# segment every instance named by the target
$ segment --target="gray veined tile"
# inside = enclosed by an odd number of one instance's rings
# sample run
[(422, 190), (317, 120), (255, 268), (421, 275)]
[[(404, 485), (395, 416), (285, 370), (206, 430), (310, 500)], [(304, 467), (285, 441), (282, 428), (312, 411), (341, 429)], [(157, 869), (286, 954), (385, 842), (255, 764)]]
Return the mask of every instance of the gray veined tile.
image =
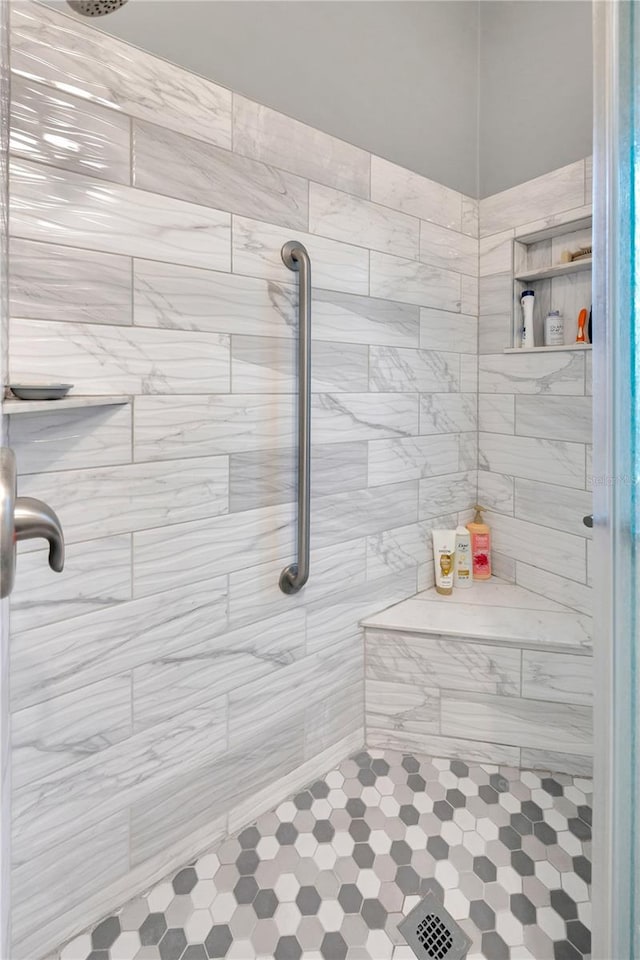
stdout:
[(592, 395), (592, 351), (588, 351), (585, 357), (585, 393), (588, 397)]
[(64, 570), (61, 576), (53, 578), (48, 566), (45, 546), (33, 552), (19, 553), (17, 578), (11, 598), (11, 631), (16, 633), (102, 609), (131, 599), (131, 537), (127, 534), (67, 545)]
[(330, 749), (335, 749), (334, 745), (349, 736), (358, 738), (361, 743), (363, 739), (363, 721), (364, 681), (359, 657), (354, 657), (344, 667), (337, 683), (332, 685), (326, 697), (315, 699), (306, 707), (304, 716), (305, 730), (305, 759), (310, 760)]
[(480, 433), (479, 467), (489, 471), (557, 484), (572, 488), (584, 489), (585, 466), (584, 445), (559, 441), (485, 433)]
[(591, 156), (585, 158), (585, 187), (584, 202), (587, 206), (592, 203), (593, 183), (593, 157)]
[(482, 278), (498, 274), (512, 273), (513, 265), (513, 229), (484, 237), (479, 242), (479, 273)]
[(129, 117), (86, 100), (15, 75), (12, 83), (10, 148), (13, 155), (115, 182), (129, 184), (131, 163), (130, 150), (130, 122)]
[(477, 239), (479, 230), (479, 202), (477, 199), (463, 195), (462, 198), (462, 224), (461, 229), (464, 234)]
[(367, 152), (274, 110), (235, 94), (233, 100), (233, 147), (235, 152), (278, 167), (314, 181), (346, 192), (352, 195), (367, 198), (369, 194), (370, 156)]
[[(290, 394), (248, 395), (183, 396), (177, 404), (174, 398), (145, 396), (136, 398), (134, 409), (134, 429), (135, 433), (134, 456), (137, 461), (209, 456), (218, 454), (294, 446), (296, 441), (295, 398)], [(323, 442), (318, 434), (314, 423), (314, 442)], [(329, 435), (327, 443), (337, 438)]]
[(40, 414), (24, 414), (9, 421), (9, 432), (10, 444), (15, 452), (21, 475), (69, 469), (92, 468), (131, 462), (132, 424), (132, 406), (126, 405), (71, 409), (57, 413), (53, 409), (44, 417)]
[[(296, 343), (287, 339), (238, 336), (232, 336), (231, 362), (232, 392), (245, 393), (293, 393), (298, 391), (298, 364)], [(366, 391), (368, 387), (369, 356), (367, 346), (359, 344), (342, 344), (319, 341), (312, 345), (312, 390), (316, 392), (329, 391), (342, 392)]]
[(371, 200), (451, 229), (460, 230), (462, 214), (462, 195), (455, 191), (409, 170), (376, 156), (371, 157)]
[(416, 481), (403, 481), (396, 483), (330, 495), (315, 499), (311, 520), (311, 540), (318, 547), (339, 543), (417, 521), (418, 517), (418, 485)]
[(479, 388), (481, 393), (537, 394), (571, 396), (584, 396), (584, 356), (578, 352), (532, 353), (523, 350), (522, 353), (479, 356)]
[(480, 205), (480, 237), (488, 236), (521, 224), (537, 219), (581, 206), (584, 202), (584, 161), (580, 160), (522, 184), (481, 200)]
[(473, 431), (477, 429), (477, 395), (452, 393), (442, 394), (423, 394), (420, 398), (420, 434), (425, 435), (440, 433), (456, 433)]
[(478, 354), (497, 354), (513, 346), (514, 339), (513, 334), (514, 323), (511, 313), (503, 313), (482, 315), (479, 320), (478, 349)]
[(481, 394), (478, 398), (478, 427), (480, 431), (492, 433), (511, 434), (515, 432), (515, 397), (511, 395), (491, 394)]
[(416, 435), (418, 426), (418, 395), (403, 393), (367, 394), (340, 394), (320, 393), (312, 396), (313, 435), (315, 443), (322, 443), (379, 439), (387, 437)]
[(313, 326), (314, 338), (336, 341), (342, 341), (403, 347), (419, 347), (419, 308), (415, 306), (366, 297), (313, 289)]
[(422, 220), (420, 224), (420, 260), (425, 263), (473, 276), (478, 276), (478, 244), (476, 240), (460, 232), (443, 228), (437, 224)]
[(177, 265), (144, 260), (134, 260), (134, 315), (136, 325), (257, 336), (295, 337), (297, 328), (297, 295), (295, 285)]
[(261, 219), (295, 229), (306, 229), (308, 221), (308, 182), (269, 165), (239, 155), (234, 152), (155, 125), (136, 121), (133, 126), (133, 164), (134, 184), (139, 188), (250, 217)]
[(12, 163), (10, 200), (13, 235), (27, 239), (55, 242), (64, 245), (127, 255), (165, 260), (213, 269), (230, 270), (230, 214), (174, 199), (21, 160)]
[(420, 347), (424, 349), (467, 354), (476, 354), (477, 350), (478, 323), (476, 317), (424, 307), (420, 311)]
[(513, 515), (514, 507), (514, 478), (503, 474), (494, 473), (480, 469), (478, 473), (478, 502), (490, 509), (503, 514)]
[(520, 519), (492, 513), (489, 520), (492, 530), (492, 548), (497, 552), (521, 562), (528, 563), (535, 557), (536, 566), (550, 573), (555, 573), (584, 584), (586, 580), (585, 539)]
[(291, 610), (283, 614), (261, 622), (258, 630), (254, 624), (234, 629), (184, 649), (165, 654), (161, 650), (148, 662), (135, 667), (133, 671), (133, 713), (136, 732), (179, 716), (182, 712), (204, 701), (211, 701), (244, 684), (261, 678), (265, 678), (301, 658), (305, 650), (305, 616), (303, 611)]
[(418, 259), (420, 222), (415, 218), (381, 205), (312, 182), (309, 186), (309, 232), (338, 240), (413, 259)]
[(478, 436), (477, 431), (459, 433), (459, 471), (472, 470), (476, 471), (478, 468)]
[(477, 315), (479, 311), (479, 286), (477, 277), (461, 274), (461, 311), (466, 314)]
[(368, 729), (375, 729), (378, 734), (383, 731), (389, 731), (399, 737), (404, 733), (428, 733), (439, 734), (440, 726), (440, 709), (439, 690), (408, 682), (400, 682), (396, 680), (385, 680), (367, 679), (366, 684), (366, 723)]
[(421, 479), (419, 483), (419, 516), (421, 520), (431, 517), (439, 516), (447, 512), (468, 510), (477, 500), (477, 472), (473, 470), (449, 475)]
[(478, 361), (477, 354), (460, 354), (460, 389), (462, 393), (472, 393), (477, 394), (478, 390)]
[[(369, 294), (369, 253), (366, 249), (296, 230), (296, 238), (306, 247), (311, 259), (313, 283), (318, 287), (353, 294)], [(282, 246), (291, 239), (290, 231), (276, 226), (233, 215), (233, 273), (283, 282), (292, 282), (292, 272), (284, 265), (281, 255)]]
[(588, 756), (551, 750), (528, 748), (521, 748), (521, 768), (544, 771), (556, 771), (578, 776), (593, 777), (593, 764), (592, 757)]
[[(294, 501), (297, 497), (297, 449), (293, 448), (273, 449), (234, 453), (230, 455), (230, 511), (234, 512)], [(367, 452), (369, 444), (365, 441), (316, 445), (312, 446), (311, 474), (312, 496), (322, 496), (334, 493), (367, 487)]]
[(370, 257), (370, 294), (376, 297), (457, 312), (461, 311), (461, 279), (460, 274), (437, 267), (393, 255), (372, 251)]
[(212, 637), (226, 629), (228, 596), (226, 576), (165, 594), (161, 605), (155, 596), (118, 604), (58, 623), (51, 623), (15, 634), (12, 639), (11, 663), (12, 677), (12, 707), (18, 709), (82, 688), (111, 676), (120, 674), (150, 660), (161, 650), (165, 656)]
[(231, 147), (231, 92), (197, 75), (73, 19), (63, 16), (51, 9), (16, 4), (12, 10), (12, 69), (24, 77), (40, 81), (68, 93), (78, 92), (85, 98), (138, 118), (153, 121), (161, 116), (166, 127), (201, 137), (225, 147)]
[(531, 699), (553, 701), (564, 703), (591, 704), (593, 698), (593, 659), (590, 657), (530, 650), (523, 650), (522, 673), (522, 696)]
[(458, 470), (459, 456), (459, 440), (456, 434), (436, 434), (428, 436), (422, 436), (369, 441), (368, 468), (368, 481), (370, 486), (397, 482), (401, 480), (418, 479), (422, 477), (455, 472)]
[(517, 396), (515, 400), (516, 434), (523, 436), (538, 437), (584, 443), (590, 443), (593, 435), (592, 422), (592, 400), (588, 397)]
[(42, 321), (14, 318), (11, 322), (10, 370), (14, 382), (39, 382), (50, 380), (54, 377), (63, 382), (72, 383), (79, 394), (185, 394), (218, 391), (225, 394), (229, 389), (230, 338), (223, 334), (191, 331), (187, 333), (161, 328), (144, 328)]
[(129, 737), (132, 732), (131, 691), (131, 678), (129, 673), (107, 678), (89, 686), (14, 712), (12, 716), (12, 787), (17, 790), (34, 780), (44, 778), (87, 757), (99, 754), (112, 745)]
[(131, 300), (131, 262), (129, 258), (115, 254), (107, 254), (56, 245), (12, 238), (10, 252), (10, 309), (13, 316), (36, 319), (128, 325), (132, 323)]
[(369, 349), (369, 384), (371, 390), (383, 392), (417, 391), (424, 393), (457, 391), (459, 387), (459, 355), (454, 353), (445, 353), (432, 350), (412, 350), (372, 345)]
[(391, 573), (413, 568), (430, 560), (432, 555), (432, 539), (430, 526), (423, 521), (383, 531), (367, 538), (367, 581), (375, 580)]
[(513, 285), (511, 273), (502, 272), (498, 274), (481, 276), (479, 280), (479, 302), (480, 328), (482, 332), (482, 318), (498, 315), (511, 315), (513, 300)]
[(583, 525), (583, 517), (593, 511), (593, 498), (590, 492), (580, 489), (572, 489), (565, 486), (557, 486), (550, 483), (515, 478), (515, 516), (546, 526), (590, 539), (593, 531)]
[(593, 608), (592, 593), (590, 587), (554, 573), (553, 574), (519, 560), (516, 564), (516, 579), (518, 583), (533, 591), (587, 615), (591, 615)]
[[(169, 470), (165, 464), (128, 464), (119, 466), (26, 475), (19, 478), (19, 495), (36, 497), (52, 505), (60, 517), (66, 539), (69, 543), (154, 527), (160, 527), (226, 513), (228, 506), (228, 463), (226, 457), (204, 457), (195, 462), (191, 460), (173, 461)], [(38, 549), (38, 543), (30, 540), (25, 549)]]

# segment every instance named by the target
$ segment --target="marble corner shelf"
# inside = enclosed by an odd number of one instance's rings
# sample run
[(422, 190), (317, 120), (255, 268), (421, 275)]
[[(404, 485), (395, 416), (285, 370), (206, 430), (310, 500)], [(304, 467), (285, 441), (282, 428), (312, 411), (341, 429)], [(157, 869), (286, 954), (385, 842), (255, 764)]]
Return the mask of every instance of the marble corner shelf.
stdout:
[(2, 406), (2, 412), (7, 415), (12, 415), (36, 413), (52, 413), (94, 407), (123, 405), (131, 403), (131, 397), (123, 395), (111, 395), (91, 396), (73, 395), (57, 400), (40, 400), (34, 401), (14, 399), (4, 400)]
[(537, 280), (547, 279), (551, 279), (568, 275), (585, 272), (592, 269), (593, 257), (585, 257), (585, 258), (567, 263), (561, 263), (517, 274), (514, 279), (521, 282), (533, 282)]
[(502, 353), (509, 354), (522, 354), (555, 352), (570, 351), (583, 351), (592, 349), (592, 343), (572, 343), (568, 344), (553, 346), (541, 346), (524, 349), (519, 347), (505, 348)]

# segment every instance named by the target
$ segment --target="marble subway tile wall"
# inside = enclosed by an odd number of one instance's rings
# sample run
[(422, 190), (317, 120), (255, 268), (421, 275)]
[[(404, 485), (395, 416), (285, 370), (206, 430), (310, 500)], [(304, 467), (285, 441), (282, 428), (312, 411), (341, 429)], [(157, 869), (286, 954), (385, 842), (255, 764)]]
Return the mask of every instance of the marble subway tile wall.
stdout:
[[(69, 547), (65, 573), (52, 576), (39, 543), (24, 545), (12, 604), (11, 703), (13, 714), (13, 959), (32, 960), (328, 768), (363, 743), (363, 646), (359, 620), (432, 584), (430, 528), (468, 514), (477, 484), (477, 202), (166, 63), (46, 7), (12, 3), (11, 379), (72, 381), (78, 393), (126, 396), (125, 405), (12, 417), (9, 437), (19, 459), (21, 492), (49, 501), (61, 516)], [(286, 598), (276, 586), (281, 568), (293, 559), (295, 542), (296, 284), (280, 257), (281, 244), (294, 237), (307, 244), (312, 259), (314, 287), (312, 574), (304, 593)], [(528, 508), (537, 493), (531, 483), (517, 492)], [(522, 408), (534, 438), (539, 414)], [(561, 461), (573, 479), (574, 457)]]
[[(587, 564), (591, 533), (581, 521), (591, 511), (591, 454), (592, 434), (591, 353), (587, 351), (505, 354), (504, 348), (511, 347), (513, 298), (512, 265), (514, 238), (591, 215), (591, 157), (480, 201), (478, 380), (478, 497), (491, 511), (488, 518), (493, 530), (495, 573), (584, 613), (592, 612)], [(590, 306), (590, 273), (551, 280), (551, 307), (564, 313), (566, 330), (571, 331), (578, 315), (574, 304)], [(554, 262), (559, 259), (559, 250), (591, 241), (585, 231), (552, 240)], [(571, 339), (571, 333), (565, 333), (565, 343)]]

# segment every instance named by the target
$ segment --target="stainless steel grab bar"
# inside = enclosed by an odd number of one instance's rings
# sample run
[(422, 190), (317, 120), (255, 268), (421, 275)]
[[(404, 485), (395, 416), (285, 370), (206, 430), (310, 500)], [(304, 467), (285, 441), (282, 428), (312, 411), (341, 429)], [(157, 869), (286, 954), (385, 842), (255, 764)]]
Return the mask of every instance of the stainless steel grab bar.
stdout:
[(310, 419), (311, 407), (311, 267), (309, 255), (305, 247), (297, 241), (289, 241), (283, 247), (281, 253), (283, 261), (288, 268), (299, 273), (299, 297), (298, 366), (299, 388), (298, 411), (298, 498), (297, 521), (297, 561), (284, 568), (279, 579), (280, 589), (287, 594), (297, 593), (306, 583), (309, 576), (310, 552), (310, 467), (311, 441)]

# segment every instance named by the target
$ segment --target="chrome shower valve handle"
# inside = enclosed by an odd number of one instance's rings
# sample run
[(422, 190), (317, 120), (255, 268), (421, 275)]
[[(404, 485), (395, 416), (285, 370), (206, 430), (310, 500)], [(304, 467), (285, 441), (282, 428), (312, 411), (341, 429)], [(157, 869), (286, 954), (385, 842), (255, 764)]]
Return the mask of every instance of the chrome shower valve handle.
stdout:
[(17, 475), (15, 455), (10, 448), (0, 448), (0, 599), (10, 595), (15, 579), (16, 555), (16, 545), (19, 540), (42, 538), (49, 542), (49, 565), (53, 571), (62, 572), (64, 565), (64, 537), (60, 522), (55, 512), (46, 504), (39, 500), (28, 497), (17, 497)]

